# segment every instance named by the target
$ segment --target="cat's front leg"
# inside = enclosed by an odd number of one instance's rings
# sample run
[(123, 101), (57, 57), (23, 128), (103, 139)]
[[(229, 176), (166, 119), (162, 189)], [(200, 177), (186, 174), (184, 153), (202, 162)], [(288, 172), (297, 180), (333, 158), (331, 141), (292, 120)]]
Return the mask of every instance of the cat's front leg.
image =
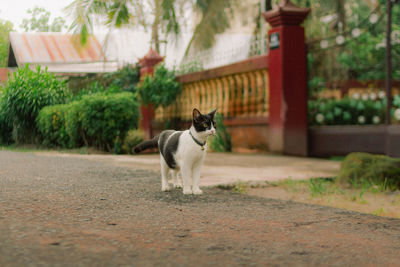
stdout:
[(192, 169), (187, 165), (189, 164), (183, 164), (186, 165), (182, 167), (181, 170), (182, 179), (183, 187), (183, 194), (191, 194), (193, 193), (192, 188)]

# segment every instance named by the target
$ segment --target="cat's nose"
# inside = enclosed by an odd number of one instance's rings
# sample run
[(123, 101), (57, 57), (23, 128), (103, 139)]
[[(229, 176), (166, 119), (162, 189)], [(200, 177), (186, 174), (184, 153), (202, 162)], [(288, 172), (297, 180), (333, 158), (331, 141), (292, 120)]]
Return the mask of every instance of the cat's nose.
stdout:
[(215, 130), (213, 129), (211, 129), (211, 133), (212, 135), (215, 134)]

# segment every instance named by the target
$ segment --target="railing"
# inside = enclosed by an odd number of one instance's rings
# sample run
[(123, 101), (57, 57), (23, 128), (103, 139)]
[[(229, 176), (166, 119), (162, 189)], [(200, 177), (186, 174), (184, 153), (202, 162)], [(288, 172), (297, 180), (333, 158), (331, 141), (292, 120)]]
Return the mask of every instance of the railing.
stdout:
[(229, 45), (229, 41), (221, 42), (225, 45), (221, 46), (215, 47), (211, 49), (202, 50), (192, 55), (185, 57), (181, 63), (181, 65), (196, 65), (201, 66), (206, 69), (214, 68), (229, 64), (250, 58), (254, 56), (264, 55), (268, 53), (267, 44), (267, 40), (266, 36), (258, 35), (248, 39), (245, 39), (238, 44), (236, 41), (230, 42), (234, 44), (231, 46)]
[(156, 121), (162, 121), (177, 118), (187, 121), (191, 119), (192, 111), (194, 107), (205, 113), (217, 108), (219, 113), (226, 118), (253, 118), (268, 117), (269, 81), (266, 56), (260, 56), (227, 66), (205, 71), (180, 76), (179, 79), (183, 84), (183, 89), (181, 94), (177, 99), (175, 103), (166, 108), (157, 108), (155, 117)]

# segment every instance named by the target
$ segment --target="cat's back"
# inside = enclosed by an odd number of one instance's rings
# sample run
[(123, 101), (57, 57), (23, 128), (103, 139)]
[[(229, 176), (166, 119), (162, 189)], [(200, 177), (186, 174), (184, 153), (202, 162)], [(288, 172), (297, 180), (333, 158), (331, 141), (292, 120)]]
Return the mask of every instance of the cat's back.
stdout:
[(159, 139), (158, 145), (160, 153), (162, 154), (166, 162), (169, 167), (175, 169), (176, 167), (176, 161), (174, 157), (177, 151), (179, 144), (179, 140), (183, 132), (184, 131), (166, 130), (162, 132), (161, 133)]

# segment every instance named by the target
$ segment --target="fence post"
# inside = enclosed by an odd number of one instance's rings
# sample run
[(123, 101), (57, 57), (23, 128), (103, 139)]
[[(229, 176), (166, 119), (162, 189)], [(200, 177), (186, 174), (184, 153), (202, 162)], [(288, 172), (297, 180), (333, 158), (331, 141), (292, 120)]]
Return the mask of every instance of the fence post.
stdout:
[(268, 65), (270, 78), (269, 119), (269, 147), (271, 151), (279, 152), (292, 155), (307, 156), (308, 152), (307, 131), (307, 86), (306, 53), (304, 29), (300, 25), (310, 12), (310, 8), (301, 8), (295, 5), (288, 0), (282, 0), (275, 9), (263, 13), (264, 18), (273, 27), (268, 31), (269, 47)]
[[(148, 52), (143, 58), (139, 59), (140, 67), (140, 75), (141, 81), (148, 75), (153, 75), (155, 66), (159, 63), (163, 61), (164, 58), (159, 55), (156, 51), (151, 48)], [(147, 105), (141, 104), (140, 110), (141, 112), (141, 118), (140, 127), (145, 133), (147, 138), (149, 139), (153, 137), (152, 121), (154, 120), (155, 112), (154, 105), (151, 104)]]

